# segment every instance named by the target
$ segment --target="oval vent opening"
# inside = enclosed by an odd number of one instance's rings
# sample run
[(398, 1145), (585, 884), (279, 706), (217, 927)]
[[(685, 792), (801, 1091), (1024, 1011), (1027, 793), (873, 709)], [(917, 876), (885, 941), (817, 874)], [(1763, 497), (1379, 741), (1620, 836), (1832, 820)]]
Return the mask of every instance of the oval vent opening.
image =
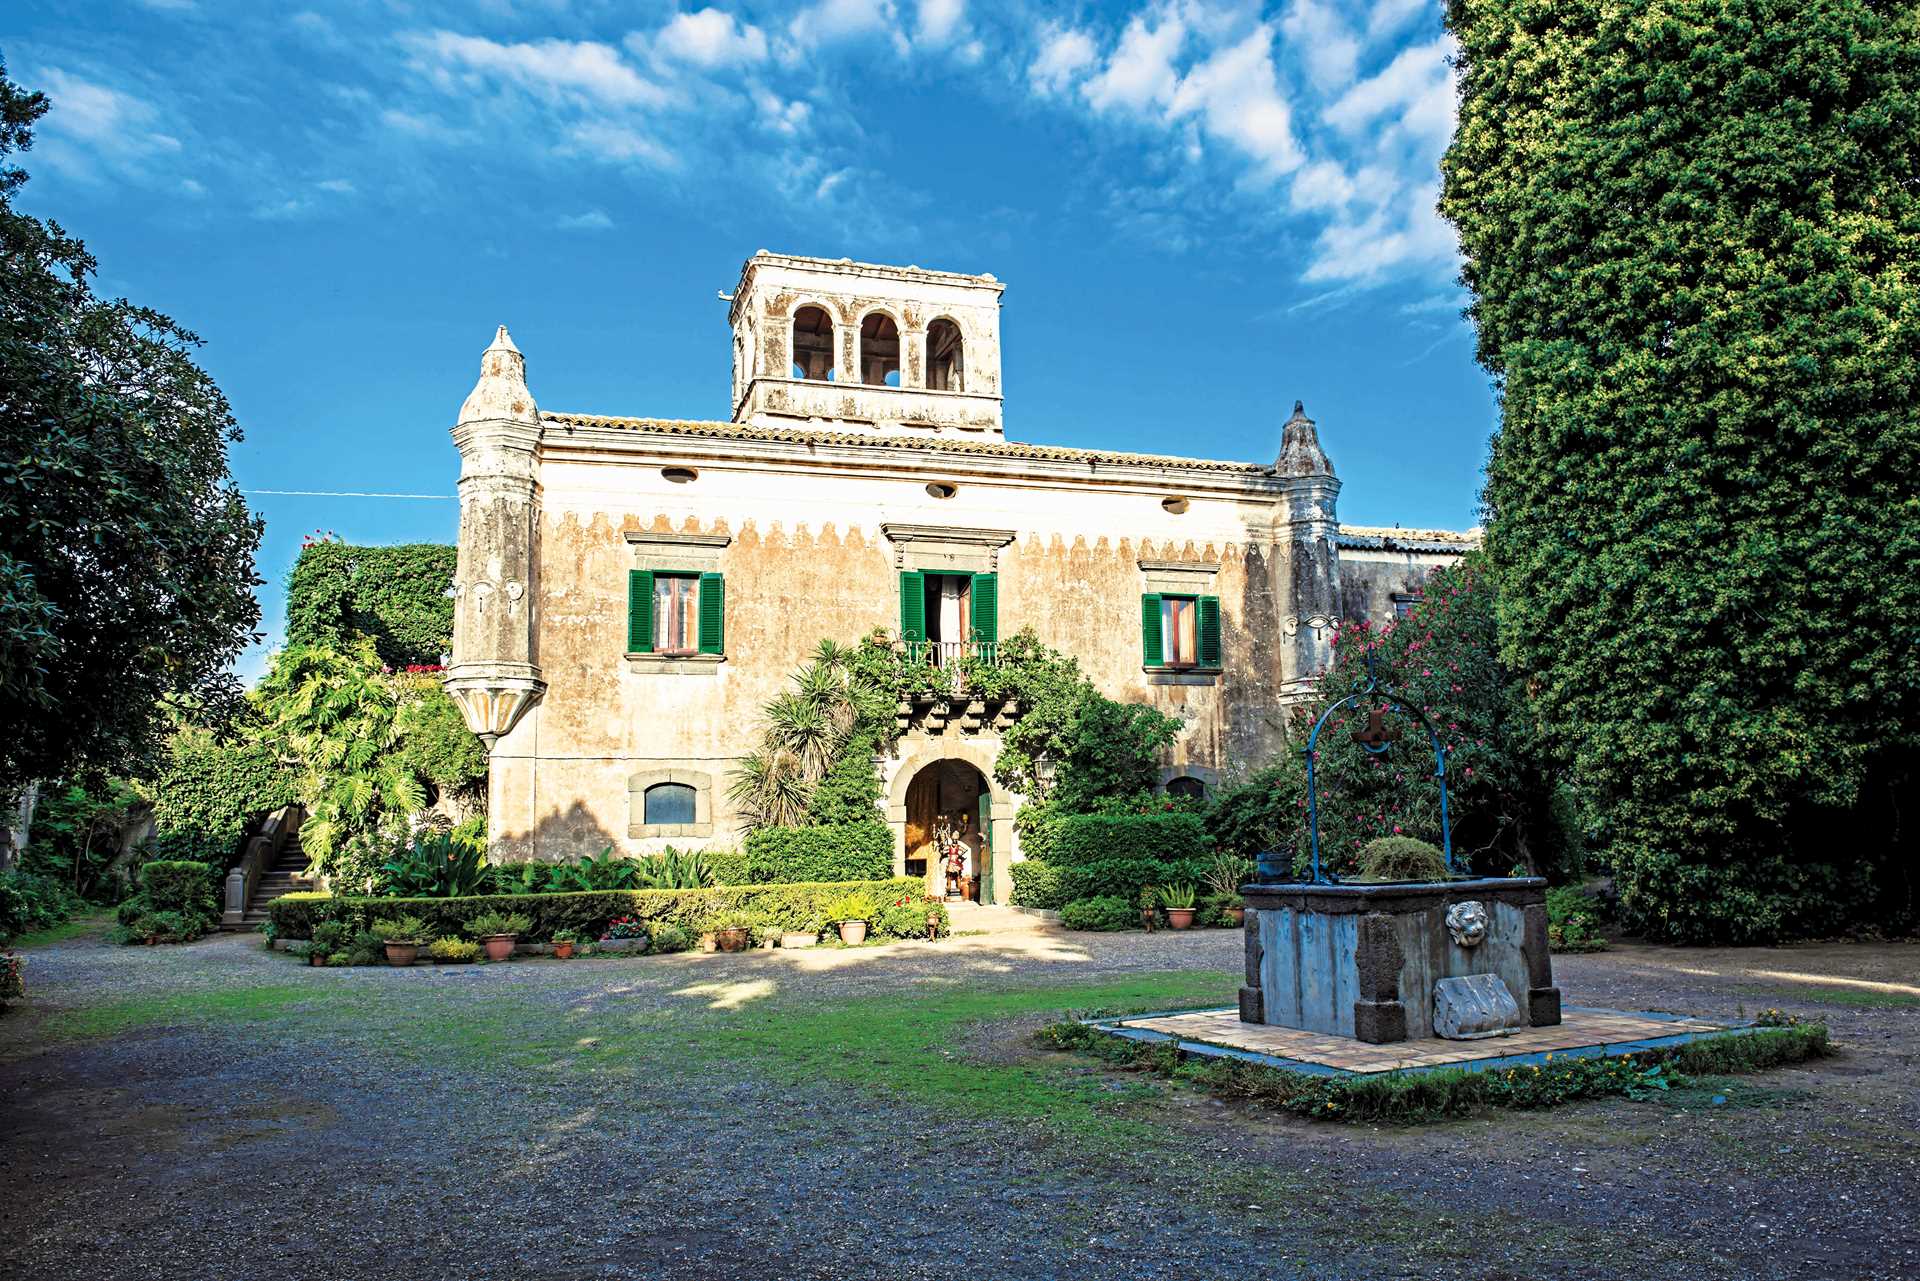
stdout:
[(953, 497), (957, 492), (957, 486), (951, 483), (943, 482), (930, 482), (925, 487), (927, 494), (937, 499), (945, 499)]
[(683, 484), (694, 481), (698, 474), (695, 469), (683, 467), (667, 467), (660, 469), (663, 478), (672, 483)]
[(1168, 513), (1177, 515), (1186, 513), (1189, 508), (1189, 500), (1184, 497), (1172, 497), (1163, 499), (1161, 505)]

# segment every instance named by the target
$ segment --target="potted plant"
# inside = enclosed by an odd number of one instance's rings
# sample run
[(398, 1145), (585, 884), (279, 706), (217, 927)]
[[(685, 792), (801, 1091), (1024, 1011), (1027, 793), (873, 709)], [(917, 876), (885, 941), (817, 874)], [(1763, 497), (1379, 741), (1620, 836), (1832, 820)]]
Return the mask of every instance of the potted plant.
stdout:
[(1139, 898), (1139, 907), (1141, 922), (1144, 929), (1150, 932), (1156, 928), (1156, 910), (1159, 905), (1159, 897), (1153, 886), (1142, 887)]
[(417, 916), (403, 915), (395, 918), (385, 918), (374, 922), (369, 931), (383, 943), (387, 964), (398, 967), (407, 967), (415, 964), (420, 946), (427, 932), (426, 923)]
[(849, 945), (860, 944), (867, 937), (870, 920), (874, 914), (874, 904), (868, 896), (856, 892), (843, 895), (828, 905), (827, 914), (829, 920), (837, 925), (842, 942)]
[(489, 961), (504, 961), (511, 957), (517, 938), (531, 929), (531, 918), (523, 913), (507, 914), (495, 911), (488, 911), (474, 917), (469, 923), (469, 930), (481, 944)]
[(1221, 853), (1215, 857), (1206, 874), (1207, 886), (1212, 896), (1219, 900), (1224, 923), (1237, 927), (1244, 923), (1244, 907), (1239, 888), (1253, 875), (1254, 867), (1251, 861), (1231, 854)]
[(569, 929), (562, 929), (553, 934), (553, 954), (556, 959), (564, 960), (571, 958), (580, 939), (576, 931)]
[(714, 917), (709, 927), (718, 951), (732, 953), (746, 951), (752, 944), (753, 918), (743, 911), (729, 911)]
[(1157, 897), (1165, 909), (1170, 929), (1183, 930), (1191, 927), (1195, 913), (1196, 888), (1190, 881), (1161, 887)]

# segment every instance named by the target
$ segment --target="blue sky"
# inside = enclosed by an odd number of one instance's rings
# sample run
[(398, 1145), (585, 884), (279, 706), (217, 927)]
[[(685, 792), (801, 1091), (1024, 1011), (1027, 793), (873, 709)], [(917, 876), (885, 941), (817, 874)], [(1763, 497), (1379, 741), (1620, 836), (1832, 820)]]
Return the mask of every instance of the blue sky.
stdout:
[[(676, 6), (572, 0), (347, 0), (302, 7), (245, 0), (11, 0), (0, 41), (12, 78), (51, 96), (19, 204), (80, 234), (102, 261), (100, 288), (164, 309), (208, 340), (201, 359), (230, 395), (247, 436), (232, 459), (243, 488), (452, 494), (458, 460), (446, 433), (496, 323), (511, 326), (543, 409), (700, 418), (725, 416), (730, 357), (722, 290), (756, 248), (992, 273), (1004, 279), (1003, 342), (1008, 434), (1033, 441), (1268, 461), (1294, 398), (1303, 398), (1345, 483), (1340, 514), (1349, 523), (1470, 526), (1495, 406), (1462, 319), (1453, 236), (1432, 210), (1454, 99), (1438, 0), (1082, 5), (895, 0)], [(266, 645), (281, 631), (284, 578), (304, 534), (321, 528), (355, 541), (453, 540), (452, 502), (249, 495), (269, 524), (261, 559)]]

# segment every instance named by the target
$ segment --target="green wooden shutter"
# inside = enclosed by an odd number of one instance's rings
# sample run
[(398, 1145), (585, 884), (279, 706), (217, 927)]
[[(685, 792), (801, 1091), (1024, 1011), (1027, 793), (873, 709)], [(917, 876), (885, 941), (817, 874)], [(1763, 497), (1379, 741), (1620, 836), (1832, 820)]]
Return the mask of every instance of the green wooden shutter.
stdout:
[(722, 574), (714, 572), (700, 574), (698, 607), (699, 621), (698, 652), (704, 654), (724, 654), (724, 584)]
[(924, 573), (918, 571), (903, 571), (900, 576), (900, 622), (901, 638), (906, 641), (924, 641), (926, 637)]
[(651, 571), (635, 570), (629, 572), (629, 602), (627, 653), (652, 653), (654, 632), (653, 619), (654, 576)]
[(1198, 665), (1207, 668), (1220, 668), (1222, 659), (1221, 642), (1221, 624), (1219, 600), (1218, 596), (1200, 596), (1197, 601), (1198, 615)]
[(977, 573), (972, 576), (971, 595), (971, 618), (974, 637), (977, 641), (990, 644), (998, 641), (997, 573)]
[(1148, 667), (1164, 666), (1162, 639), (1161, 595), (1152, 593), (1141, 596), (1141, 615), (1144, 665)]

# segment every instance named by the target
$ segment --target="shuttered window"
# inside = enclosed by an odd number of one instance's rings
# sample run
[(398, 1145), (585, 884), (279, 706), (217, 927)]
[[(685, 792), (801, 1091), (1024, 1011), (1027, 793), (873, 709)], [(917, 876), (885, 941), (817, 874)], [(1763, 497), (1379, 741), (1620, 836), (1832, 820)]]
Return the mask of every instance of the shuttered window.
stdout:
[(724, 579), (720, 573), (705, 573), (634, 570), (629, 573), (627, 653), (683, 656), (695, 653), (724, 655)]
[(998, 634), (997, 575), (992, 573), (977, 573), (972, 576), (971, 591), (971, 624), (974, 640), (983, 643), (996, 643)]
[(1222, 661), (1221, 622), (1218, 596), (1189, 596), (1149, 593), (1142, 596), (1141, 611), (1144, 667), (1219, 669)]
[(926, 626), (925, 575), (919, 571), (905, 571), (900, 574), (900, 634), (903, 641), (924, 641), (926, 637)]

